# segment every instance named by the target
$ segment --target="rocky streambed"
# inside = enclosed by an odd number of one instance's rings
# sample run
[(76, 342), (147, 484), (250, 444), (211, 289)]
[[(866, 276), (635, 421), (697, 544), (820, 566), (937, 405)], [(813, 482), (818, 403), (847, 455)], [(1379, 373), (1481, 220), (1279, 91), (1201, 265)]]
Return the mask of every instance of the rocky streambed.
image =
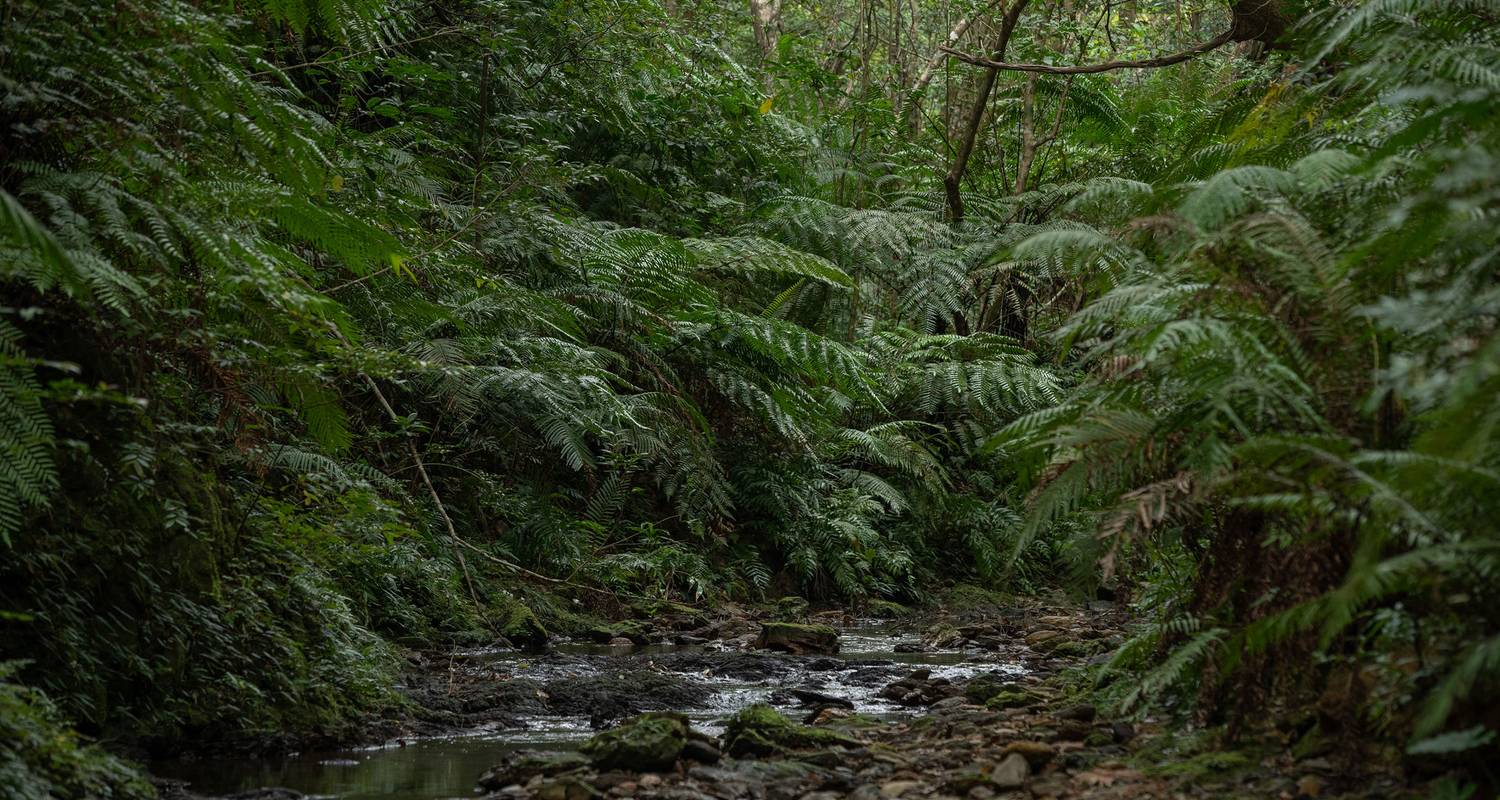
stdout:
[(612, 626), (539, 654), (498, 647), (411, 656), (405, 691), (412, 702), (407, 716), (386, 721), (389, 737), (379, 745), (340, 751), (294, 753), (278, 757), (162, 762), (152, 765), (166, 800), (230, 797), (240, 800), (485, 798), (489, 800), (602, 800), (612, 798), (751, 800), (860, 800), (1211, 796), (1315, 797), (1342, 779), (1327, 758), (1278, 763), (1237, 753), (1170, 754), (1175, 735), (1159, 726), (1108, 718), (1060, 678), (1118, 648), (1123, 617), (1107, 603), (1089, 607), (1029, 608), (891, 622), (832, 615), (811, 621), (832, 628), (789, 626), (738, 615), (707, 623), (690, 610)]
[[(1027, 671), (1021, 648), (983, 648), (957, 640), (924, 643), (921, 624), (830, 615), (815, 619), (836, 633), (836, 649), (761, 641), (778, 624), (739, 616), (682, 631), (683, 623), (668, 613), (641, 624), (618, 624), (581, 640), (556, 643), (545, 652), (533, 653), (506, 646), (411, 655), (404, 690), (413, 702), (409, 717), (388, 721), (384, 743), (345, 750), (308, 751), (265, 757), (202, 758), (160, 761), (151, 765), (170, 795), (227, 796), (277, 787), (289, 798), (299, 794), (353, 800), (378, 797), (399, 800), (473, 796), (478, 776), (513, 752), (574, 752), (599, 731), (643, 712), (676, 711), (696, 731), (718, 737), (735, 712), (763, 703), (799, 719), (819, 710), (846, 713), (868, 721), (892, 721), (914, 715), (924, 700), (885, 691), (886, 687), (916, 672), (929, 686), (958, 686), (978, 675), (1020, 677)], [(790, 625), (795, 634), (821, 627)]]

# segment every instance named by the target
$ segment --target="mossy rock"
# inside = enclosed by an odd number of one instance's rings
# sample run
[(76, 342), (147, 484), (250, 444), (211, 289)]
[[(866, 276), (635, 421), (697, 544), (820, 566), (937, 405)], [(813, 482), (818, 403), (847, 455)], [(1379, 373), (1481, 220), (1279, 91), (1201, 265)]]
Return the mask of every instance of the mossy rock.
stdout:
[(876, 599), (869, 602), (866, 612), (872, 617), (882, 619), (895, 619), (903, 617), (909, 614), (910, 610), (903, 605), (892, 601)]
[(627, 639), (636, 644), (649, 644), (654, 631), (653, 627), (647, 622), (643, 620), (628, 620), (620, 622), (595, 626), (588, 631), (589, 638), (597, 642), (606, 643), (619, 638)]
[(550, 635), (547, 630), (528, 607), (517, 602), (512, 602), (503, 614), (499, 632), (514, 646), (522, 649), (535, 651), (546, 649)]
[(689, 727), (686, 718), (679, 714), (656, 712), (638, 716), (612, 729), (597, 734), (582, 746), (581, 750), (599, 770), (624, 770), (642, 772), (670, 770), (680, 757), (689, 737)]
[(1195, 755), (1184, 760), (1151, 766), (1145, 769), (1146, 774), (1156, 777), (1163, 776), (1194, 778), (1213, 777), (1221, 779), (1231, 777), (1256, 764), (1257, 760), (1247, 753), (1236, 751), (1210, 751)]
[(493, 792), (512, 785), (524, 784), (536, 776), (553, 776), (587, 767), (591, 761), (579, 752), (554, 753), (523, 751), (514, 751), (504, 754), (502, 762), (479, 777), (478, 786)]
[(837, 745), (856, 747), (862, 745), (859, 741), (838, 731), (794, 723), (766, 704), (755, 704), (739, 711), (727, 722), (723, 739), (725, 752), (736, 757), (783, 754), (789, 751), (817, 749)]
[(1000, 710), (1029, 707), (1041, 701), (1034, 693), (1021, 689), (1011, 689), (1001, 691), (988, 698), (984, 703), (987, 708), (994, 710)]
[(810, 604), (807, 599), (797, 596), (785, 596), (776, 600), (773, 612), (773, 618), (779, 621), (788, 622), (802, 622), (808, 619)]
[(1056, 644), (1048, 643), (1048, 647), (1044, 648), (1045, 652), (1053, 656), (1064, 657), (1085, 657), (1094, 655), (1102, 649), (1102, 643), (1097, 641), (1083, 640), (1052, 640)]
[(796, 654), (814, 654), (831, 655), (839, 652), (839, 637), (836, 630), (826, 625), (814, 625), (778, 622), (768, 622), (763, 624), (755, 646), (760, 649), (767, 649)]
[(994, 615), (1013, 605), (1013, 601), (1004, 594), (970, 584), (957, 584), (944, 595), (942, 606), (952, 612), (967, 615), (979, 614)]
[(1003, 692), (1025, 692), (1025, 690), (1011, 679), (993, 674), (983, 674), (973, 678), (964, 686), (963, 693), (966, 700), (974, 704), (984, 704), (990, 699)]

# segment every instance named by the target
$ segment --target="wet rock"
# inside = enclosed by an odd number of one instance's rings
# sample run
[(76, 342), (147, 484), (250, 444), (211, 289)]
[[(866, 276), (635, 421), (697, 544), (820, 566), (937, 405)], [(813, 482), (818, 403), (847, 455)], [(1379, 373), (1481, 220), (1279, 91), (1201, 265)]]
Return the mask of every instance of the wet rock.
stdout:
[(548, 682), (544, 687), (548, 709), (554, 713), (579, 716), (603, 716), (614, 719), (646, 711), (699, 707), (713, 695), (713, 687), (683, 676), (639, 668), (620, 672), (611, 671), (573, 678), (565, 678)]
[(992, 783), (997, 787), (1003, 789), (1021, 788), (1031, 773), (1031, 764), (1022, 754), (1013, 752), (1006, 756), (993, 771), (990, 776)]
[(678, 652), (662, 655), (656, 660), (658, 665), (671, 671), (724, 677), (745, 681), (761, 681), (785, 675), (793, 670), (793, 660), (787, 657), (768, 653), (745, 652), (741, 653)]
[(722, 754), (717, 746), (707, 741), (697, 738), (689, 738), (684, 745), (681, 757), (705, 764), (716, 764), (721, 760)]
[(682, 754), (688, 740), (688, 723), (682, 715), (666, 713), (652, 713), (639, 716), (615, 728), (596, 735), (581, 747), (581, 752), (600, 770), (616, 769), (639, 771), (664, 771), (672, 768)]
[(818, 654), (827, 655), (836, 654), (839, 650), (839, 639), (837, 631), (831, 627), (823, 625), (812, 625), (778, 622), (763, 623), (761, 631), (755, 643), (755, 648), (774, 650), (797, 654)]
[(798, 701), (802, 706), (834, 706), (852, 710), (856, 707), (853, 702), (845, 698), (832, 695), (810, 689), (794, 688), (789, 691)]
[(813, 749), (832, 745), (861, 746), (857, 740), (836, 731), (794, 723), (770, 707), (762, 704), (756, 704), (741, 710), (726, 723), (723, 741), (725, 752), (732, 756), (763, 756), (803, 749)]
[(898, 653), (909, 654), (926, 652), (928, 648), (924, 645), (920, 643), (908, 642), (901, 642), (894, 645), (893, 652)]
[(590, 762), (583, 754), (575, 752), (563, 752), (559, 753), (524, 751), (514, 751), (503, 754), (501, 762), (484, 773), (478, 780), (478, 785), (485, 790), (493, 791), (512, 785), (523, 784), (538, 776), (550, 777), (558, 774), (587, 767)]

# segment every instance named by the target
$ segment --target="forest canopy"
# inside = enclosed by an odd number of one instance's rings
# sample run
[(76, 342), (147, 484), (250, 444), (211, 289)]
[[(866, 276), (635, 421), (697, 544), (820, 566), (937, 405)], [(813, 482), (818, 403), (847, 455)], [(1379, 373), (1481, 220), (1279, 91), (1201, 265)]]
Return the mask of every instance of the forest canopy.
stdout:
[[(1126, 710), (1160, 709), (1236, 728), (1268, 708), (1304, 708), (1339, 692), (1322, 728), (1469, 769), (1494, 757), (1500, 721), (1500, 334), (1500, 4), (1493, 0), (748, 0), (8, 0), (0, 15), (0, 730), (30, 731), (0, 762), (23, 798), (148, 792), (127, 769), (57, 729), (150, 749), (291, 730), (331, 732), (390, 703), (403, 645), (545, 638), (630, 602), (755, 603), (790, 594), (860, 609), (885, 599), (921, 605), (957, 581), (1020, 595), (1056, 591), (1128, 602), (1140, 625), (1095, 673), (1100, 690)], [(35, 766), (55, 746), (92, 771)]]

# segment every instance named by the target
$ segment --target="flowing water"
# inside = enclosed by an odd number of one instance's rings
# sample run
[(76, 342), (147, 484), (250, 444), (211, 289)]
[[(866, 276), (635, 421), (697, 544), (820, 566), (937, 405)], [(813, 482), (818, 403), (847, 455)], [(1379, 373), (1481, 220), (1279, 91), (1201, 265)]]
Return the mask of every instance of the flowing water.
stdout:
[[(881, 718), (912, 713), (876, 695), (887, 682), (918, 668), (930, 669), (934, 677), (964, 678), (990, 671), (1020, 674), (1020, 665), (997, 654), (962, 651), (896, 653), (896, 644), (912, 640), (883, 625), (864, 624), (842, 630), (839, 663), (808, 657), (777, 657), (783, 672), (763, 679), (716, 676), (714, 664), (736, 653), (710, 645), (617, 648), (580, 644), (562, 645), (553, 653), (536, 657), (506, 650), (479, 650), (459, 654), (465, 659), (503, 668), (508, 674), (543, 681), (598, 675), (617, 666), (621, 657), (630, 657), (661, 671), (672, 671), (673, 654), (698, 654), (699, 658), (676, 659), (694, 668), (679, 674), (710, 686), (713, 695), (697, 707), (673, 709), (688, 714), (698, 729), (717, 736), (729, 715), (754, 702), (770, 702), (796, 719), (803, 715), (785, 689), (807, 687), (854, 702), (856, 711)], [(178, 760), (153, 763), (150, 768), (159, 777), (187, 780), (193, 792), (218, 795), (281, 786), (313, 797), (343, 800), (425, 800), (474, 797), (476, 777), (496, 763), (499, 753), (520, 748), (560, 750), (577, 747), (594, 733), (586, 716), (534, 715), (523, 718), (521, 727), (483, 727), (440, 736), (339, 751), (294, 753), (276, 757)]]

